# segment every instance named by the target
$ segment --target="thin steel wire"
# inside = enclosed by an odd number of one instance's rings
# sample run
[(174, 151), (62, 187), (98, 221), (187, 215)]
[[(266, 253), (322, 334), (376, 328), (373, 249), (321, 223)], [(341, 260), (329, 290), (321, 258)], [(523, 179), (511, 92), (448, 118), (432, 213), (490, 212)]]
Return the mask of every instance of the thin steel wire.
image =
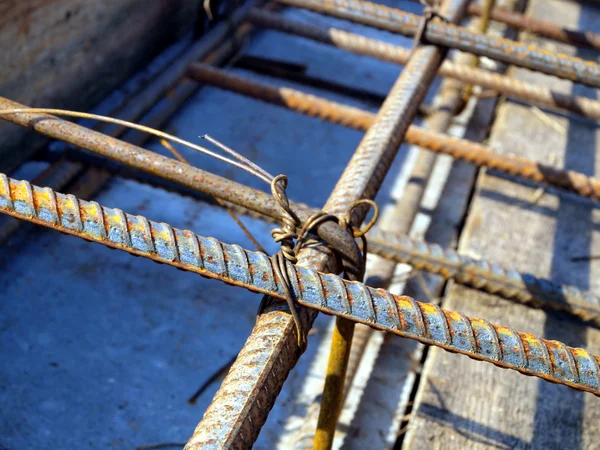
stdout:
[[(180, 144), (238, 168), (247, 172), (270, 184), (273, 177), (258, 167), (242, 155), (225, 146), (220, 147), (236, 158), (237, 161), (214, 152), (203, 147), (172, 135), (150, 127), (133, 123), (128, 121), (101, 115), (67, 110), (48, 108), (16, 108), (14, 109), (6, 109), (0, 110), (0, 115), (25, 114), (52, 114), (62, 116), (90, 119), (118, 125), (141, 131), (160, 138)], [(216, 141), (212, 138), (208, 137), (210, 143)]]

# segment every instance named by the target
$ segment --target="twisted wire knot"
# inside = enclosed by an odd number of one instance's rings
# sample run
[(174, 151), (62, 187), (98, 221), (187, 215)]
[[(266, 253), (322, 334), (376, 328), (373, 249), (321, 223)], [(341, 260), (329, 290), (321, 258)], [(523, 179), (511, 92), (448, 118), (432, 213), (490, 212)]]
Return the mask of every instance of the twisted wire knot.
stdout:
[(301, 221), (291, 208), (289, 202), (286, 191), (287, 185), (287, 177), (284, 175), (278, 175), (273, 180), (271, 184), (271, 191), (274, 198), (279, 205), (282, 211), (282, 227), (275, 228), (271, 231), (271, 235), (276, 243), (280, 243), (282, 252), (284, 257), (293, 264), (297, 263), (296, 251), (294, 242), (298, 237), (296, 230), (302, 225)]

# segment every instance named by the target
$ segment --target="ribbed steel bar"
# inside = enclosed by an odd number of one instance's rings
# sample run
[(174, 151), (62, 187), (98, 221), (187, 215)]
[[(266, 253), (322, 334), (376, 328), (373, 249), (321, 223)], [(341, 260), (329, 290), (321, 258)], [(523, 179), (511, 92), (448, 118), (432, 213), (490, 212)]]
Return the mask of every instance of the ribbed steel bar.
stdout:
[[(600, 199), (600, 179), (571, 171), (559, 169), (516, 156), (502, 155), (486, 146), (462, 139), (451, 137), (411, 125), (406, 134), (406, 142), (439, 153), (446, 154), (469, 162), (478, 167), (487, 167), (491, 169), (554, 186), (594, 199)], [(188, 73), (199, 81), (255, 98), (311, 116), (359, 130), (367, 131), (376, 118), (375, 114), (358, 108), (342, 104), (289, 88), (263, 84), (240, 77), (221, 70), (198, 64), (192, 64)]]
[(582, 291), (572, 286), (556, 284), (548, 280), (537, 278), (529, 274), (523, 274), (511, 268), (506, 268), (488, 261), (476, 259), (462, 255), (451, 249), (444, 249), (439, 246), (381, 230), (372, 230), (369, 234), (369, 251), (382, 257), (413, 266), (414, 268), (437, 274), (447, 279), (454, 278), (458, 283), (509, 299), (536, 307), (565, 312), (600, 327), (600, 298), (589, 291)]
[[(421, 303), (404, 296), (396, 296), (384, 290), (371, 288), (361, 283), (344, 280), (337, 276), (288, 264), (294, 298), (301, 305), (358, 322), (477, 359), (600, 396), (600, 358), (580, 348), (571, 348), (559, 342), (546, 340), (502, 326), (493, 325), (482, 319), (469, 318), (458, 312), (444, 310), (431, 304)], [(236, 245), (225, 244), (215, 239), (196, 235), (190, 231), (176, 229), (167, 224), (150, 221), (144, 217), (129, 215), (118, 209), (102, 207), (97, 202), (88, 202), (22, 181), (14, 180), (2, 174), (0, 178), (0, 212), (112, 247), (260, 293), (264, 293), (279, 298), (285, 298), (283, 282), (274, 275), (270, 259), (265, 254), (248, 251)]]
[[(589, 291), (583, 291), (573, 285), (559, 285), (549, 280), (522, 273), (513, 268), (506, 268), (485, 259), (476, 259), (462, 255), (451, 249), (443, 249), (439, 246), (392, 232), (375, 229), (368, 233), (369, 252), (390, 260), (411, 265), (417, 269), (442, 276), (447, 279), (452, 278), (460, 284), (487, 292), (503, 298), (525, 304), (532, 307), (563, 312), (600, 327), (600, 297)], [(264, 215), (259, 215), (246, 209), (238, 208), (236, 212), (269, 222), (278, 223), (273, 219)], [(373, 282), (374, 287), (381, 286)], [(318, 212), (313, 207), (312, 212)]]
[[(248, 448), (253, 444), (284, 382), (300, 355), (296, 348), (295, 329), (289, 315), (284, 317), (275, 311), (262, 315), (240, 354), (186, 447), (187, 450), (203, 448), (206, 443), (221, 448), (233, 447)], [(379, 112), (376, 120), (361, 142), (325, 205), (324, 211), (343, 217), (349, 213), (355, 201), (364, 198), (373, 198), (390, 166), (407, 129), (440, 65), (444, 53), (431, 45), (418, 48), (394, 85)], [(329, 255), (307, 248), (299, 256), (300, 264), (323, 270), (330, 262)], [(463, 15), (466, 9), (467, 0), (449, 0), (444, 3), (443, 12), (450, 21)], [(358, 226), (365, 217), (366, 208), (359, 208), (351, 218), (353, 226)], [(307, 313), (305, 316), (310, 327), (315, 317), (315, 313)]]
[[(80, 173), (83, 168), (83, 164), (77, 162), (73, 162), (63, 159), (59, 159), (53, 163), (33, 179), (34, 184), (40, 184), (48, 186), (52, 189), (57, 190), (62, 189)], [(0, 218), (0, 247), (26, 222), (8, 216), (4, 216)]]
[[(600, 35), (590, 31), (582, 31), (566, 28), (558, 24), (552, 22), (497, 8), (491, 11), (491, 19), (509, 26), (520, 31), (524, 31), (561, 42), (577, 45), (588, 46), (600, 50)], [(471, 3), (468, 8), (468, 13), (477, 16), (481, 16), (482, 8), (480, 4), (476, 3)]]
[[(465, 28), (439, 21), (431, 21), (423, 34), (427, 42), (457, 49), (496, 60), (578, 82), (595, 87), (600, 87), (600, 66), (594, 62), (563, 54), (559, 54), (530, 45), (519, 43), (508, 39), (491, 37), (475, 33)], [(275, 0), (281, 3), (307, 9), (402, 34), (412, 36), (416, 33), (423, 17), (396, 9), (361, 0)]]
[[(438, 73), (440, 76), (453, 78), (463, 82), (480, 86), (506, 95), (511, 98), (527, 102), (531, 102), (544, 107), (559, 108), (595, 120), (600, 120), (600, 102), (589, 98), (569, 95), (554, 91), (549, 88), (488, 71), (455, 63), (451, 61), (444, 61)], [(367, 56), (394, 63), (404, 65), (410, 56), (410, 50), (402, 47), (335, 28), (325, 28), (285, 18), (280, 15), (254, 8), (249, 14), (248, 19), (257, 25), (304, 37), (325, 44), (333, 46), (361, 55)]]
[[(422, 198), (437, 158), (435, 153), (420, 149), (409, 180), (395, 206), (384, 211), (379, 218), (377, 226), (381, 229), (392, 231), (401, 235), (409, 234), (413, 221), (420, 209)], [(463, 103), (462, 84), (449, 79), (443, 82), (439, 89), (439, 93), (435, 100), (433, 109), (425, 123), (425, 127), (437, 131), (445, 131), (450, 124), (455, 112), (459, 110)], [(340, 408), (345, 402), (351, 386), (359, 367), (365, 348), (372, 334), (370, 329), (362, 330), (353, 336), (350, 354), (345, 354), (342, 347), (348, 340), (343, 333), (347, 329), (343, 325), (334, 329), (330, 354), (340, 355), (348, 359), (345, 385), (341, 397)], [(318, 405), (310, 405), (305, 416), (305, 421), (297, 438), (295, 446), (296, 450), (313, 449), (313, 443), (316, 450), (320, 435), (317, 421), (321, 409)], [(378, 259), (371, 267), (369, 271), (369, 278), (365, 281), (367, 285), (388, 290), (397, 266), (395, 261), (388, 259)], [(458, 54), (457, 58), (468, 57), (472, 55)], [(331, 420), (330, 411), (326, 411), (326, 418)], [(342, 335), (336, 339), (336, 332)], [(337, 375), (335, 366), (333, 375)], [(323, 395), (323, 404), (327, 400)], [(329, 372), (326, 376), (332, 376)]]
[[(233, 204), (247, 208), (278, 220), (282, 217), (280, 207), (269, 194), (243, 185), (150, 151), (53, 116), (42, 114), (20, 114), (0, 115), (2, 118), (71, 144), (88, 150), (143, 171), (221, 199)], [(355, 252), (354, 240), (338, 226), (330, 222), (324, 224), (318, 229), (319, 236), (331, 245), (335, 246), (341, 253), (350, 259), (354, 258)], [(290, 203), (302, 221), (307, 220), (312, 213), (305, 205)], [(27, 108), (18, 103), (0, 97), (0, 110), (4, 109)]]

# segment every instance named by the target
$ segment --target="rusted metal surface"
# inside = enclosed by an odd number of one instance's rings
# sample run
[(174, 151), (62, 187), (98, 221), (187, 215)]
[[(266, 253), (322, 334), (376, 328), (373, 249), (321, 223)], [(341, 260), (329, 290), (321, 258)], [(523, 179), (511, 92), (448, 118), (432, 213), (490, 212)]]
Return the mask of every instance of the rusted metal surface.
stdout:
[[(589, 98), (561, 93), (541, 85), (535, 85), (531, 83), (500, 74), (460, 64), (450, 61), (444, 61), (438, 72), (440, 76), (453, 78), (463, 82), (472, 84), (504, 94), (511, 98), (534, 103), (541, 106), (562, 109), (596, 120), (600, 120), (600, 102)], [(249, 14), (248, 19), (257, 25), (304, 37), (315, 41), (359, 54), (402, 65), (406, 64), (410, 55), (410, 50), (396, 45), (374, 39), (333, 27), (325, 28), (285, 18), (277, 14), (255, 8)]]
[[(303, 432), (299, 437), (295, 449), (304, 449), (313, 448), (327, 448), (331, 445), (339, 414), (359, 367), (366, 345), (372, 334), (370, 329), (362, 330), (349, 343), (353, 333), (349, 331), (350, 327), (344, 321), (338, 320), (333, 332), (330, 354), (329, 368), (325, 377), (346, 380), (342, 390), (327, 389), (331, 383), (326, 383), (322, 401), (323, 406), (319, 409), (318, 405), (311, 405), (302, 428)], [(414, 220), (419, 211), (424, 193), (436, 161), (436, 154), (420, 149), (411, 174), (411, 180), (420, 180), (416, 182), (409, 182), (403, 191), (402, 195), (393, 208), (384, 212), (380, 219), (380, 228), (403, 235), (408, 235)], [(441, 86), (433, 110), (426, 121), (425, 126), (436, 131), (445, 131), (450, 124), (453, 116), (463, 105), (462, 84), (452, 80), (446, 80)], [(381, 259), (375, 262), (369, 271), (369, 277), (366, 281), (367, 285), (389, 290), (397, 264), (395, 260)], [(334, 358), (341, 359), (341, 364), (332, 364)], [(459, 59), (464, 55), (458, 55)]]
[[(260, 316), (255, 328), (223, 384), (185, 448), (189, 450), (203, 447), (207, 443), (219, 447), (249, 448), (255, 440), (288, 374), (300, 356), (295, 346), (294, 328), (289, 316), (282, 316), (279, 310)], [(375, 122), (366, 134), (334, 189), (324, 208), (325, 212), (343, 217), (349, 213), (353, 203), (362, 198), (373, 198), (380, 186), (404, 135), (441, 63), (443, 52), (434, 47), (426, 46), (418, 49), (399, 77), (382, 106)], [(306, 248), (300, 255), (300, 264), (324, 269), (329, 263), (329, 255)], [(452, 0), (444, 3), (444, 13), (452, 20), (463, 15), (467, 1)], [(352, 217), (353, 226), (360, 224), (367, 212), (361, 207)], [(307, 323), (311, 324), (315, 317), (315, 313), (306, 313)]]
[[(34, 184), (44, 185), (49, 187), (54, 190), (58, 190), (62, 189), (80, 173), (83, 168), (83, 164), (77, 162), (73, 162), (63, 159), (59, 159), (53, 163), (33, 180)], [(4, 216), (0, 218), (0, 247), (26, 222), (7, 216)]]
[[(600, 50), (600, 35), (590, 31), (581, 31), (566, 28), (558, 24), (552, 22), (513, 12), (496, 8), (491, 11), (490, 18), (495, 21), (503, 23), (520, 31), (525, 31), (536, 34), (543, 37), (570, 44), (588, 46)], [(468, 8), (468, 13), (477, 16), (481, 16), (482, 12), (482, 8), (480, 4), (476, 3), (471, 3)]]
[[(183, 185), (236, 205), (245, 207), (279, 220), (281, 212), (278, 205), (269, 194), (243, 185), (150, 151), (61, 119), (52, 116), (40, 114), (13, 114), (0, 116), (23, 126), (30, 127), (41, 133), (88, 150), (143, 171)], [(336, 224), (329, 222), (319, 227), (318, 232), (320, 237), (328, 243), (335, 246), (343, 256), (352, 259), (356, 253), (354, 240)], [(305, 205), (292, 204), (301, 220), (307, 220), (312, 213)], [(0, 98), (0, 109), (24, 108), (24, 106), (6, 99)]]
[[(594, 62), (584, 60), (563, 54), (559, 54), (530, 45), (526, 45), (507, 39), (490, 37), (475, 33), (465, 28), (433, 20), (425, 29), (424, 38), (432, 44), (446, 46), (522, 67), (600, 88), (600, 66)], [(322, 13), (410, 36), (415, 35), (422, 20), (420, 16), (366, 1), (348, 0), (277, 0), (278, 2)]]
[(374, 230), (369, 233), (369, 251), (382, 257), (392, 259), (397, 262), (409, 264), (415, 268), (440, 275), (447, 279), (452, 278), (462, 284), (523, 303), (552, 310), (564, 311), (585, 321), (600, 325), (600, 298), (589, 292), (581, 291), (573, 286), (558, 285), (548, 280), (537, 278), (529, 274), (522, 274), (513, 269), (502, 267), (489, 261), (475, 259), (458, 253), (451, 249), (443, 249), (439, 246), (381, 230)]
[[(571, 348), (557, 341), (549, 341), (502, 326), (493, 325), (482, 319), (469, 318), (458, 312), (444, 310), (434, 305), (418, 302), (408, 297), (394, 295), (384, 290), (371, 288), (361, 283), (344, 280), (338, 276), (288, 264), (288, 271), (291, 276), (294, 299), (303, 306), (348, 319), (487, 362), (600, 396), (600, 357), (579, 348)], [(72, 195), (66, 195), (0, 175), (0, 211), (4, 213), (67, 233), (231, 284), (282, 299), (286, 296), (281, 280), (275, 277), (270, 260), (265, 254), (248, 251), (236, 245), (225, 244), (215, 239), (196, 235), (190, 231), (176, 229), (167, 224), (150, 221), (144, 217), (129, 215), (118, 209), (101, 207), (98, 203), (80, 200)]]
[[(594, 199), (600, 199), (600, 180), (577, 172), (560, 169), (515, 156), (501, 155), (488, 147), (462, 139), (451, 137), (411, 125), (406, 134), (407, 142), (438, 153), (450, 155), (457, 159), (465, 160), (479, 167), (485, 167), (512, 175), (558, 187)], [(368, 130), (375, 119), (375, 114), (355, 107), (344, 105), (293, 89), (263, 84), (248, 80), (221, 70), (197, 64), (190, 65), (189, 73), (198, 80), (221, 88), (230, 90), (305, 114), (345, 126), (364, 131)]]

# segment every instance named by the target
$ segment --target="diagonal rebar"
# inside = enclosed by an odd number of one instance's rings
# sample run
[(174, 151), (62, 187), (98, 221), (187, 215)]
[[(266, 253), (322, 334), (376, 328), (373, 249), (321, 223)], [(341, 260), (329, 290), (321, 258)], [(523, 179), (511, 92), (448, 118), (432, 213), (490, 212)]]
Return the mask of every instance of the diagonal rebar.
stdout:
[[(394, 295), (384, 290), (371, 288), (359, 282), (350, 282), (334, 275), (288, 264), (294, 298), (300, 305), (344, 318), (480, 360), (600, 396), (600, 358), (581, 348), (571, 348), (560, 342), (547, 340), (455, 312), (442, 309), (434, 305), (418, 302), (409, 297)], [(282, 281), (275, 276), (268, 255), (246, 250), (237, 245), (225, 244), (213, 238), (199, 236), (190, 231), (177, 229), (165, 223), (153, 222), (142, 216), (129, 215), (118, 209), (102, 207), (96, 202), (88, 202), (22, 181), (14, 180), (0, 173), (0, 212), (112, 247), (260, 293), (283, 299), (285, 295)]]
[[(277, 310), (261, 315), (255, 328), (246, 342), (231, 370), (186, 446), (187, 450), (203, 448), (207, 445), (222, 448), (250, 448), (255, 441), (289, 373), (296, 363), (300, 355), (295, 346), (294, 330), (288, 316), (283, 317)], [(446, 52), (430, 45), (419, 46), (396, 81), (382, 105), (375, 121), (363, 138), (324, 206), (325, 213), (345, 217), (349, 215), (355, 202), (365, 198), (372, 199), (376, 195), (405, 135), (406, 131), (436, 74)], [(323, 270), (336, 259), (322, 250), (306, 249), (299, 254), (299, 264)], [(457, 21), (465, 12), (468, 0), (450, 0), (443, 3), (442, 12), (452, 21)], [(357, 208), (351, 218), (351, 226), (358, 227), (366, 215), (366, 208)], [(305, 315), (307, 324), (311, 325), (317, 315), (314, 311), (308, 311)]]

